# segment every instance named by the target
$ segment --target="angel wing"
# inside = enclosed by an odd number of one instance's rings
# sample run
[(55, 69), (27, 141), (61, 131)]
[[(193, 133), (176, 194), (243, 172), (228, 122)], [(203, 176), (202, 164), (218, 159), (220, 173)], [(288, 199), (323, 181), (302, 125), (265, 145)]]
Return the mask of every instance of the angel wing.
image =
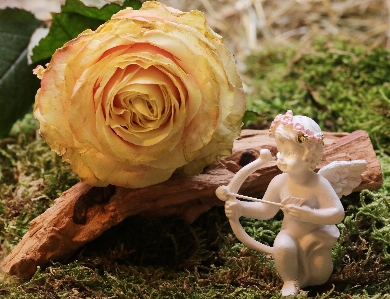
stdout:
[(339, 198), (343, 196), (348, 195), (352, 192), (353, 189), (360, 185), (361, 181), (360, 175), (364, 172), (368, 163), (364, 160), (353, 160), (351, 161), (335, 161), (325, 166), (318, 171), (318, 173), (327, 179), (330, 183), (334, 189)]

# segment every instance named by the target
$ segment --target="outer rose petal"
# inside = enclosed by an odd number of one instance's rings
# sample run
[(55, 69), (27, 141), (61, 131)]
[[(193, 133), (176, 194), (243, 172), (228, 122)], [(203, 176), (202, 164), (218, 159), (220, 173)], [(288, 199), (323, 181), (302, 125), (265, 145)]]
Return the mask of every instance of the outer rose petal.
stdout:
[(112, 19), (120, 18), (143, 19), (154, 21), (158, 21), (163, 22), (167, 21), (185, 25), (190, 26), (194, 28), (203, 35), (209, 39), (217, 38), (222, 44), (222, 37), (216, 33), (207, 26), (205, 18), (203, 13), (199, 11), (194, 10), (189, 13), (183, 12), (180, 11), (171, 7), (166, 6), (156, 1), (146, 1), (139, 10), (134, 10), (130, 7), (124, 9), (113, 15)]
[(222, 43), (222, 38), (208, 27), (203, 14), (197, 11), (184, 13), (155, 2), (145, 2), (141, 10), (124, 9), (95, 31), (87, 30), (57, 50), (46, 70), (42, 74), (41, 88), (37, 93), (34, 114), (41, 124), (40, 132), (54, 151), (63, 156), (63, 160), (69, 162), (81, 179), (92, 185), (103, 186), (110, 184), (134, 188), (144, 187), (167, 180), (177, 168), (191, 175), (200, 172), (206, 165), (231, 152), (233, 141), (239, 134), (245, 103), (241, 81), (237, 74), (232, 55)]
[(201, 172), (203, 167), (222, 157), (230, 154), (234, 141), (240, 134), (242, 123), (242, 117), (245, 111), (245, 95), (243, 91), (241, 80), (236, 71), (233, 56), (222, 44), (216, 44), (219, 47), (222, 63), (225, 67), (228, 78), (228, 84), (225, 86), (229, 88), (229, 92), (225, 95), (227, 100), (220, 102), (221, 107), (219, 116), (220, 122), (216, 128), (211, 142), (205, 147), (200, 155), (192, 161), (183, 167), (183, 171), (188, 174), (195, 174)]

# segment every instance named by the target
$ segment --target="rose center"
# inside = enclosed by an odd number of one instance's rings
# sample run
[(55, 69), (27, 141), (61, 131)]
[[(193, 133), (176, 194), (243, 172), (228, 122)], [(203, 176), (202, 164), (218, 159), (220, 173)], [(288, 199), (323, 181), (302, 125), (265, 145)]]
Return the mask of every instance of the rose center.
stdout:
[(154, 144), (175, 133), (177, 130), (174, 125), (178, 119), (184, 120), (187, 92), (183, 83), (180, 78), (165, 67), (160, 65), (152, 66), (138, 62), (130, 64), (123, 68), (119, 67), (112, 73), (108, 75), (109, 79), (95, 90), (95, 97), (99, 92), (103, 93), (102, 100), (103, 112), (106, 124), (122, 139), (132, 143), (145, 145)]

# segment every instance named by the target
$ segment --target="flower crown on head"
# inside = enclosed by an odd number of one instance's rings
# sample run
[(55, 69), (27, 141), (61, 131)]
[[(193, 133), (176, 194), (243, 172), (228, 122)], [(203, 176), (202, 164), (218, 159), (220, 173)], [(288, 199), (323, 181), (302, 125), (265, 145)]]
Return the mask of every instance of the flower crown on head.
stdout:
[(306, 129), (301, 123), (295, 122), (294, 124), (293, 118), (293, 114), (291, 110), (288, 110), (285, 115), (280, 114), (276, 116), (274, 120), (271, 124), (269, 131), (270, 137), (274, 136), (276, 128), (281, 124), (288, 128), (293, 130), (296, 134), (296, 142), (301, 143), (308, 141), (320, 143), (324, 143), (323, 142), (324, 137), (322, 133), (314, 133), (311, 129)]

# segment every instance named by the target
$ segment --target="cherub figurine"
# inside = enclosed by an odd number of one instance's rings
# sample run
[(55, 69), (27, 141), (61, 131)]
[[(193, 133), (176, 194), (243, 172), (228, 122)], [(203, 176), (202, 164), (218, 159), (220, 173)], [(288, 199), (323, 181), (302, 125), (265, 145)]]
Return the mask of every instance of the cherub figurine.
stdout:
[[(307, 116), (294, 116), (290, 110), (284, 115), (278, 115), (272, 123), (269, 130), (270, 136), (275, 138), (278, 151), (277, 158), (277, 166), (283, 173), (273, 178), (261, 200), (246, 196), (236, 194), (240, 185), (249, 175), (271, 159), (271, 153), (264, 148), (260, 153), (260, 158), (244, 167), (236, 174), (228, 186), (222, 186), (217, 189), (216, 194), (221, 200), (225, 201), (225, 212), (238, 239), (250, 248), (261, 251), (273, 256), (276, 268), (284, 283), (281, 291), (283, 296), (298, 293), (300, 288), (307, 286), (323, 284), (328, 280), (333, 270), (332, 255), (332, 249), (339, 236), (339, 231), (335, 224), (340, 223), (344, 218), (344, 210), (339, 198), (343, 195), (351, 193), (353, 188), (361, 183), (360, 174), (366, 169), (366, 162), (362, 160), (332, 163), (315, 173), (316, 165), (321, 161), (324, 145), (321, 130), (317, 123)], [(280, 208), (284, 213), (284, 217), (281, 230), (274, 241), (273, 248), (256, 241), (245, 233), (238, 221), (239, 217), (244, 216), (262, 220), (270, 219), (275, 216)], [(251, 202), (235, 200), (238, 197), (258, 202)]]

